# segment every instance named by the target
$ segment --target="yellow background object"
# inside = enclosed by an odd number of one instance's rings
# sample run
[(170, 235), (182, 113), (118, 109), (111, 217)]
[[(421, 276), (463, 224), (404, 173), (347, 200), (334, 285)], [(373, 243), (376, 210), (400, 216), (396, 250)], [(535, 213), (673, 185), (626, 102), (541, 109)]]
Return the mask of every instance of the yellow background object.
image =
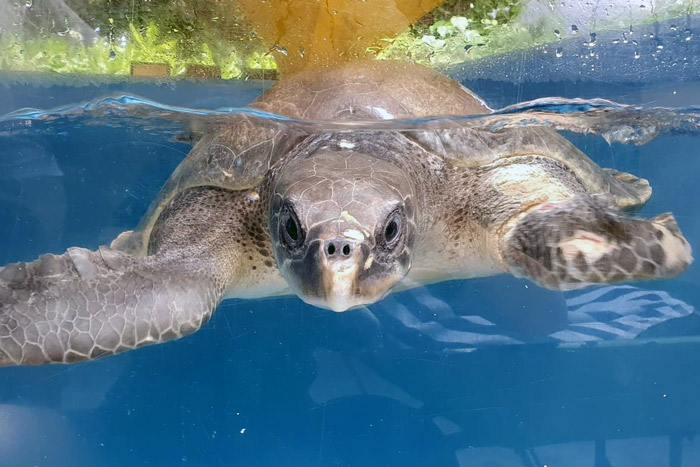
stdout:
[(257, 34), (268, 43), (282, 72), (291, 72), (310, 67), (327, 66), (365, 57), (367, 48), (382, 38), (395, 36), (406, 30), (410, 24), (443, 2), (445, 0), (238, 0), (238, 5)]

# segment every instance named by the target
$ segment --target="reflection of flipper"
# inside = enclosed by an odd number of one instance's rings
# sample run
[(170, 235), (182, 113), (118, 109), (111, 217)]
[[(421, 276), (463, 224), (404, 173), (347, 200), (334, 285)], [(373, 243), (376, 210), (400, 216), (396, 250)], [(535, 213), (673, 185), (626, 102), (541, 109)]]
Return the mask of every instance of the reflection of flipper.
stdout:
[(16, 263), (0, 268), (0, 365), (66, 362), (89, 359), (179, 337), (197, 330), (210, 316), (220, 297), (214, 279), (204, 271), (187, 273), (188, 268), (182, 261), (151, 257), (142, 259), (106, 248), (94, 252), (80, 248), (72, 248), (62, 255), (45, 255), (30, 263)]
[[(528, 287), (521, 281), (505, 275), (480, 279), (447, 285), (420, 287), (392, 295), (368, 308), (376, 318), (378, 325), (365, 323), (362, 327), (372, 332), (378, 327), (382, 334), (375, 346), (381, 346), (382, 352), (417, 352), (424, 356), (434, 355), (439, 359), (447, 353), (462, 353), (481, 348), (549, 343), (569, 345), (596, 342), (630, 340), (639, 337), (674, 337), (696, 335), (700, 324), (700, 317), (693, 307), (665, 291), (626, 285), (609, 285), (563, 292), (546, 290), (539, 287)], [(421, 295), (430, 297), (434, 301), (444, 300), (445, 309), (422, 305)]]
[(504, 238), (503, 256), (511, 272), (517, 276), (526, 277), (543, 286), (555, 289), (565, 289), (593, 283), (608, 283), (633, 280), (671, 277), (683, 272), (692, 261), (690, 246), (681, 233), (672, 215), (667, 213), (650, 220), (623, 217), (616, 212), (601, 205), (594, 199), (582, 197), (559, 203), (545, 203), (530, 211), (518, 220)]

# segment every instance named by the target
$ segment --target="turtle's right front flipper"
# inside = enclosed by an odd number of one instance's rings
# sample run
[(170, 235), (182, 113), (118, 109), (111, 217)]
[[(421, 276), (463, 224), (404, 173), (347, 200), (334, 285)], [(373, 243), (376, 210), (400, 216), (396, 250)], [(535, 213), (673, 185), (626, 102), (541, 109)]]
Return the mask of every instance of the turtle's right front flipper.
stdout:
[(260, 200), (246, 191), (240, 192), (208, 187), (197, 187), (178, 193), (164, 208), (155, 223), (147, 245), (148, 255), (142, 257), (102, 246), (97, 252), (73, 247), (62, 255), (45, 255), (33, 262), (12, 264), (0, 269), (0, 365), (69, 362), (94, 358), (180, 337), (197, 330), (209, 319), (222, 296), (249, 298), (284, 293), (287, 287), (274, 262), (269, 236), (264, 231), (264, 208)]
[(86, 360), (180, 337), (197, 330), (209, 319), (221, 296), (223, 285), (205, 270), (196, 271), (182, 259), (163, 257), (138, 258), (102, 246), (97, 252), (73, 247), (61, 255), (47, 254), (32, 262), (10, 264), (0, 269), (0, 366), (18, 364), (37, 364)]
[(543, 286), (555, 289), (574, 288), (594, 283), (610, 283), (623, 281), (656, 279), (673, 277), (684, 271), (692, 261), (691, 248), (681, 232), (671, 214), (664, 214), (649, 220), (624, 216), (586, 196), (580, 196), (569, 200), (555, 203), (544, 203), (513, 220), (505, 228), (501, 254), (510, 272), (517, 276), (526, 277)]

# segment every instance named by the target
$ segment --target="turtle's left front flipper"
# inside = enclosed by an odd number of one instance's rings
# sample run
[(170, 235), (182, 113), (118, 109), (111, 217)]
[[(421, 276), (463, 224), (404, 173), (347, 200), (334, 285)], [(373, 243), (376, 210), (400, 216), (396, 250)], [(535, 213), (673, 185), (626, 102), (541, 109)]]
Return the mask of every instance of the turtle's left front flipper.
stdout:
[(504, 234), (501, 241), (501, 254), (508, 270), (516, 276), (528, 278), (545, 287), (555, 289), (571, 289), (595, 283), (609, 283), (625, 281), (666, 278), (672, 277), (684, 271), (692, 261), (691, 248), (679, 229), (673, 216), (667, 213), (651, 219), (631, 218), (605, 206), (592, 197), (580, 196), (569, 200), (556, 203), (543, 203), (512, 220), (504, 228)]
[(0, 269), (0, 366), (18, 364), (39, 364), (53, 362), (70, 362), (91, 359), (177, 338), (197, 330), (208, 320), (221, 297), (223, 287), (209, 271), (194, 269), (185, 257), (151, 256), (141, 259), (102, 246), (97, 252), (73, 247), (62, 255), (44, 255), (32, 262), (10, 264)]

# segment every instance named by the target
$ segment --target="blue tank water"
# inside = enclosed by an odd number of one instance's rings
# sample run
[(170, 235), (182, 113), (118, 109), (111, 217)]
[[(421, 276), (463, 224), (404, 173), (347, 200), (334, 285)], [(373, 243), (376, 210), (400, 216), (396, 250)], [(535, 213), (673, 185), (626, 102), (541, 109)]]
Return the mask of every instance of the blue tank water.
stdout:
[[(224, 302), (203, 330), (184, 339), (80, 365), (0, 368), (0, 466), (169, 466), (176, 465), (213, 466), (679, 466), (700, 465), (700, 320), (694, 306), (700, 306), (700, 268), (695, 265), (675, 280), (593, 288), (565, 293), (546, 291), (524, 281), (503, 276), (438, 284), (397, 294), (369, 308), (337, 314), (311, 307), (294, 298)], [(100, 125), (77, 118), (35, 123), (38, 128), (0, 127), (0, 261), (0, 265), (77, 245), (92, 248), (110, 242), (119, 232), (133, 227), (190, 146), (174, 140), (175, 133), (144, 124)], [(566, 134), (599, 164), (648, 178), (655, 193), (641, 213), (646, 216), (672, 210), (691, 245), (700, 248), (698, 135), (662, 136), (643, 146), (608, 144), (600, 137)], [(207, 108), (244, 105), (263, 90), (259, 82), (238, 85), (209, 83), (55, 85), (15, 83), (0, 87), (0, 114), (24, 107), (52, 107), (123, 91), (166, 103)], [(524, 85), (482, 79), (464, 82), (495, 107), (544, 96), (603, 97), (625, 103), (678, 107), (700, 103), (700, 82), (653, 84), (561, 81)]]

